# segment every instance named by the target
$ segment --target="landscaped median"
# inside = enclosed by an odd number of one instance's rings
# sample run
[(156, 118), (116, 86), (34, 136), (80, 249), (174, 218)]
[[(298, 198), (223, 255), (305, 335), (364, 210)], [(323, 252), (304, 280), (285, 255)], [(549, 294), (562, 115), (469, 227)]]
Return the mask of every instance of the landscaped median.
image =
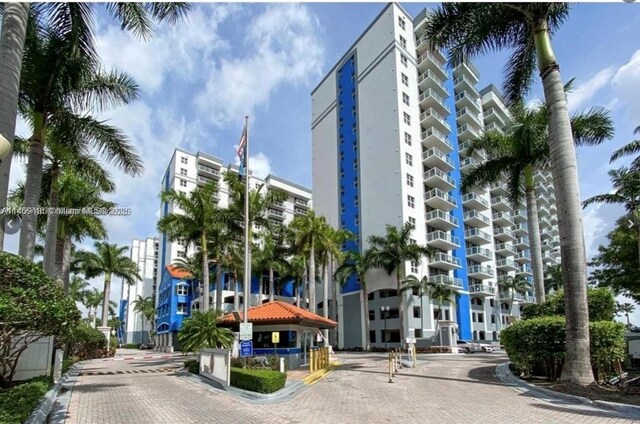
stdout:
[(0, 423), (21, 423), (25, 422), (39, 404), (41, 400), (49, 390), (52, 384), (50, 379), (45, 377), (37, 377), (18, 384), (10, 388), (0, 390)]
[[(230, 382), (231, 386), (244, 390), (265, 394), (275, 393), (285, 387), (287, 378), (287, 374), (275, 370), (269, 369), (243, 368), (231, 367), (230, 372)], [(199, 374), (199, 362), (196, 360), (189, 360), (184, 363), (185, 368), (192, 374)]]

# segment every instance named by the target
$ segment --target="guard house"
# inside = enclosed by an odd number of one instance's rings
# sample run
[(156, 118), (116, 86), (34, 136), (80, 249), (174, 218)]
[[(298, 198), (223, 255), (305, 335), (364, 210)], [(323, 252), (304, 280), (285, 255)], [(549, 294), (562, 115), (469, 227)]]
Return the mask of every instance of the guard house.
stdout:
[[(253, 347), (255, 356), (276, 354), (287, 359), (290, 369), (297, 368), (308, 364), (309, 349), (315, 346), (316, 335), (321, 329), (334, 329), (338, 323), (283, 301), (273, 301), (268, 303), (250, 308), (248, 312), (248, 321), (253, 324)], [(219, 326), (231, 328), (235, 332), (239, 332), (239, 324), (243, 322), (243, 313), (234, 312), (223, 316), (219, 322)], [(279, 332), (279, 342), (276, 346), (271, 340), (273, 332)]]

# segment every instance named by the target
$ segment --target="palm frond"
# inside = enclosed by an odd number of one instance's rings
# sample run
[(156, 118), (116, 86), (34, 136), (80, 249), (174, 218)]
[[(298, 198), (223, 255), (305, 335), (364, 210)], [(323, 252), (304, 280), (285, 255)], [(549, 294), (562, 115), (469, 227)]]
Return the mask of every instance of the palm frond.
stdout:
[(614, 134), (614, 128), (613, 121), (610, 115), (610, 111), (603, 107), (595, 107), (586, 112), (577, 114), (571, 117), (571, 126), (573, 134), (574, 142), (577, 146), (594, 146), (612, 138)]

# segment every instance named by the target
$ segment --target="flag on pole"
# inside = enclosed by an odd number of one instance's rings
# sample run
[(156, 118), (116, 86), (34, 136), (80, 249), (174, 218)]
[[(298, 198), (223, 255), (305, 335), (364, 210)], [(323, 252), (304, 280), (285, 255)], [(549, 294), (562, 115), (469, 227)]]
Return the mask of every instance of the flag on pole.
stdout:
[(240, 161), (239, 170), (239, 174), (240, 180), (245, 175), (247, 164), (247, 123), (245, 122), (244, 128), (237, 151)]

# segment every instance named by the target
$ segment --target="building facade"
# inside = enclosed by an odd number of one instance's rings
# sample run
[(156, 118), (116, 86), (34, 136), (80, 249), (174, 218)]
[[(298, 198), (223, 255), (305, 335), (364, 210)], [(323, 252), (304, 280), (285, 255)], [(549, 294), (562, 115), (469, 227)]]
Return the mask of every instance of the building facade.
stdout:
[[(367, 293), (363, 293), (355, 277), (343, 289), (338, 299), (339, 343), (341, 347), (363, 346), (365, 341), (364, 320), (369, 319), (371, 344), (381, 347), (386, 341), (397, 346), (403, 338), (412, 335), (426, 344), (435, 335), (439, 320), (456, 321), (458, 339), (497, 340), (501, 328), (510, 321), (509, 316), (519, 315), (519, 304), (533, 301), (532, 293), (503, 296), (498, 289), (498, 279), (521, 274), (531, 280), (525, 228), (514, 221), (516, 214), (506, 200), (503, 184), (461, 192), (460, 185), (462, 175), (487, 159), (483, 151), (467, 154), (468, 142), (495, 126), (503, 130), (510, 118), (504, 103), (493, 105), (501, 97), (492, 86), (484, 95), (476, 87), (481, 76), (472, 63), (464, 63), (451, 70), (442, 52), (432, 49), (423, 33), (427, 10), (412, 18), (398, 4), (388, 4), (314, 90), (312, 97), (313, 183), (315, 209), (335, 227), (343, 227), (356, 234), (357, 239), (345, 247), (349, 250), (362, 250), (368, 247), (367, 238), (372, 235), (384, 235), (386, 225), (400, 226), (407, 221), (414, 224), (411, 241), (437, 249), (433, 258), (403, 265), (403, 273), (428, 278), (430, 282), (448, 285), (457, 290), (454, 302), (439, 303), (417, 293), (406, 293), (405, 326), (407, 334), (399, 334), (399, 296), (395, 278), (380, 270), (370, 271), (367, 277)], [(547, 201), (553, 201), (548, 191), (553, 189), (540, 174)], [(362, 305), (365, 294), (369, 300), (369, 310), (364, 312)], [(381, 313), (381, 307), (389, 307), (389, 312)]]

